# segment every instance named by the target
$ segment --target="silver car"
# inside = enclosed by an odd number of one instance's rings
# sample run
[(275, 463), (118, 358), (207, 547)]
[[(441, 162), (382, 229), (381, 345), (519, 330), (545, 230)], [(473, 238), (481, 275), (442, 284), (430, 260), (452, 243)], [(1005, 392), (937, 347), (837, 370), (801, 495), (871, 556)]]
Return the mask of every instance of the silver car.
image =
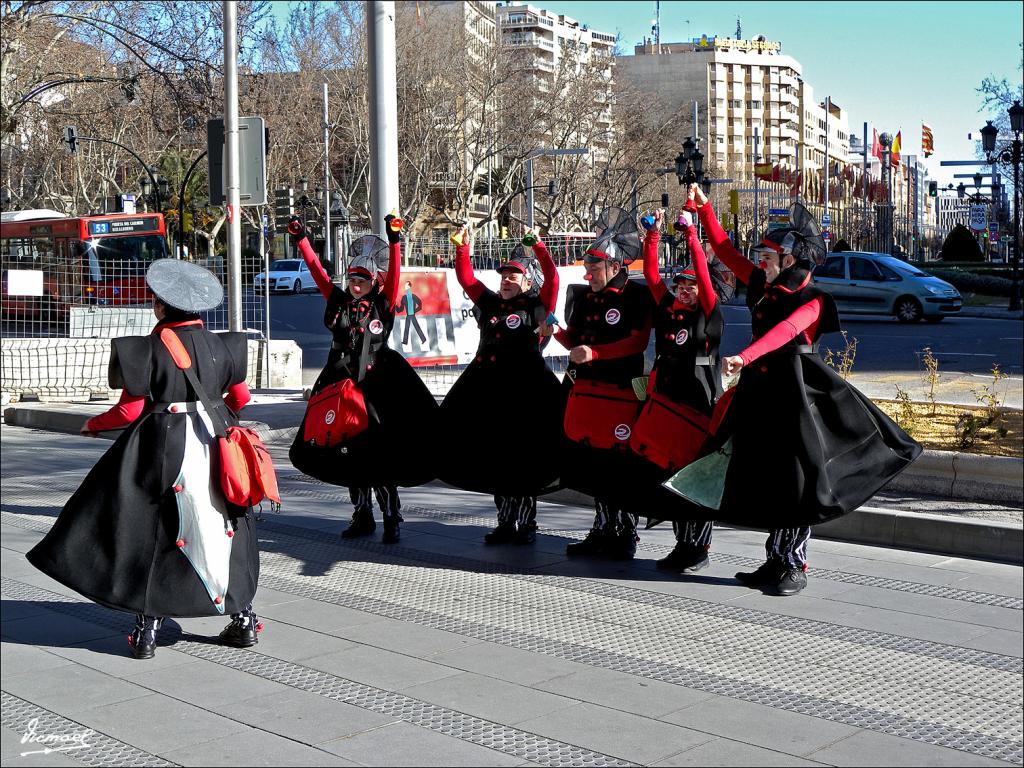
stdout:
[(813, 274), (814, 284), (833, 295), (840, 312), (891, 315), (901, 322), (916, 322), (922, 319), (928, 322), (937, 322), (946, 316), (958, 313), (962, 306), (962, 298), (958, 290), (947, 282), (923, 272), (907, 262), (882, 253), (849, 251), (828, 254), (824, 262), (815, 268)]

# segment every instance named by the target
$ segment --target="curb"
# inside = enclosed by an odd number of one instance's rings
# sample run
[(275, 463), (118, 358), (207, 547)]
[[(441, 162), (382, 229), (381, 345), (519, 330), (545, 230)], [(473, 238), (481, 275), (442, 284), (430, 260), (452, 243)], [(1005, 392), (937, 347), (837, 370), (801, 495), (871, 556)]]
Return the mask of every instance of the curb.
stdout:
[[(876, 546), (881, 546), (1024, 565), (1024, 528), (1008, 523), (972, 520), (954, 517), (921, 513), (903, 513), (864, 506), (847, 515), (828, 522), (813, 526), (813, 537)], [(576, 491), (565, 489), (543, 496), (543, 500), (577, 506), (593, 507), (593, 498)]]

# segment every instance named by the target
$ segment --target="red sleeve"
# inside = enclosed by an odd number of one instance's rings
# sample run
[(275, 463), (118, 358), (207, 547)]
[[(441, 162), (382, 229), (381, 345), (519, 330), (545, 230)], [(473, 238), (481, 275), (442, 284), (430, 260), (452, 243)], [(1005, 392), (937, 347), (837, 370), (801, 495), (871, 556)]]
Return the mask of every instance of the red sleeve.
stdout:
[(118, 403), (107, 411), (91, 418), (87, 421), (85, 427), (87, 431), (98, 432), (121, 429), (128, 426), (141, 416), (146, 400), (146, 396), (133, 396), (128, 393), (127, 389), (123, 389)]
[(470, 246), (467, 242), (456, 246), (455, 265), (455, 271), (457, 279), (460, 285), (474, 303), (478, 302), (480, 298), (486, 291), (486, 286), (476, 278), (470, 260)]
[(658, 249), (660, 241), (660, 233), (652, 228), (645, 236), (643, 247), (643, 274), (656, 303), (660, 302), (667, 291), (660, 274), (658, 258)]
[(237, 414), (251, 401), (251, 395), (246, 383), (243, 381), (231, 386), (227, 391), (224, 400), (229, 409)]
[(394, 309), (398, 301), (399, 291), (399, 287), (401, 279), (401, 243), (389, 243), (389, 261), (386, 279), (382, 287), (382, 291), (390, 309)]
[(717, 219), (710, 203), (706, 203), (698, 209), (699, 217), (715, 253), (736, 276), (740, 282), (747, 284), (753, 271), (757, 267), (753, 264), (736, 249), (722, 228)]
[(544, 280), (544, 284), (540, 291), (539, 297), (548, 314), (552, 313), (556, 307), (559, 284), (559, 280), (556, 266), (545, 244), (539, 238), (533, 247), (541, 267)]
[(805, 332), (805, 343), (809, 343), (814, 337), (822, 306), (822, 299), (818, 297), (800, 307), (788, 318), (775, 326), (763, 336), (738, 354), (746, 366), (760, 357), (781, 347), (801, 334)]
[(560, 328), (553, 333), (553, 337), (564, 347), (570, 350), (576, 345), (574, 342), (574, 333), (569, 329), (564, 329)]
[(329, 298), (333, 290), (334, 286), (308, 241), (308, 238), (304, 237), (298, 242), (298, 248), (301, 253), (304, 260), (311, 273), (316, 284), (325, 299)]
[(696, 227), (689, 226), (686, 232), (687, 241), (697, 279), (698, 289), (698, 299), (705, 317), (709, 316), (715, 306), (717, 299), (711, 280), (706, 257), (696, 232)]
[(591, 345), (594, 360), (619, 358), (645, 352), (650, 339), (651, 325), (649, 316), (642, 328), (633, 331), (628, 338), (605, 344)]

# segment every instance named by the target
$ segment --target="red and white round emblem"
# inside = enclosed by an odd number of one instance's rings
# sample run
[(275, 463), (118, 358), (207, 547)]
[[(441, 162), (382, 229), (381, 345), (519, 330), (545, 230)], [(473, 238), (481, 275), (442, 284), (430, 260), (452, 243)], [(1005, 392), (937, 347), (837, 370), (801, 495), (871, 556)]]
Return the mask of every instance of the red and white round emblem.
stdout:
[(631, 429), (629, 425), (625, 424), (618, 424), (614, 430), (614, 435), (617, 440), (622, 441), (626, 441), (630, 439), (631, 435)]
[(685, 344), (688, 338), (688, 329), (682, 329), (678, 331), (675, 337), (675, 343), (680, 346)]
[(513, 314), (506, 317), (505, 322), (506, 326), (510, 329), (516, 329), (521, 325), (522, 321), (519, 315)]
[(384, 329), (383, 323), (378, 319), (374, 319), (369, 323), (368, 327), (371, 334), (378, 335), (382, 333)]
[(336, 412), (333, 410), (329, 410), (325, 416), (325, 424), (329, 425), (333, 424), (336, 418)]
[(607, 311), (605, 315), (605, 321), (610, 325), (614, 325), (618, 323), (621, 319), (621, 313), (618, 309), (612, 308)]

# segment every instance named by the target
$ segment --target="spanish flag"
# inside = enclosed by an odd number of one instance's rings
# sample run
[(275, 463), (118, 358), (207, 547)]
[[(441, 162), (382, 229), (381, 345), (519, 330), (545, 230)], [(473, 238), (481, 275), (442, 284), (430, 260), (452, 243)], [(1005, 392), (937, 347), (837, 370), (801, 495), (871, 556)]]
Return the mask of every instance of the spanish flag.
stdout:
[(925, 158), (934, 153), (934, 139), (932, 129), (926, 124), (922, 122), (922, 139), (921, 144), (922, 148), (922, 152)]
[(901, 138), (901, 131), (898, 131), (891, 147), (891, 163), (893, 167), (898, 167), (900, 164)]

